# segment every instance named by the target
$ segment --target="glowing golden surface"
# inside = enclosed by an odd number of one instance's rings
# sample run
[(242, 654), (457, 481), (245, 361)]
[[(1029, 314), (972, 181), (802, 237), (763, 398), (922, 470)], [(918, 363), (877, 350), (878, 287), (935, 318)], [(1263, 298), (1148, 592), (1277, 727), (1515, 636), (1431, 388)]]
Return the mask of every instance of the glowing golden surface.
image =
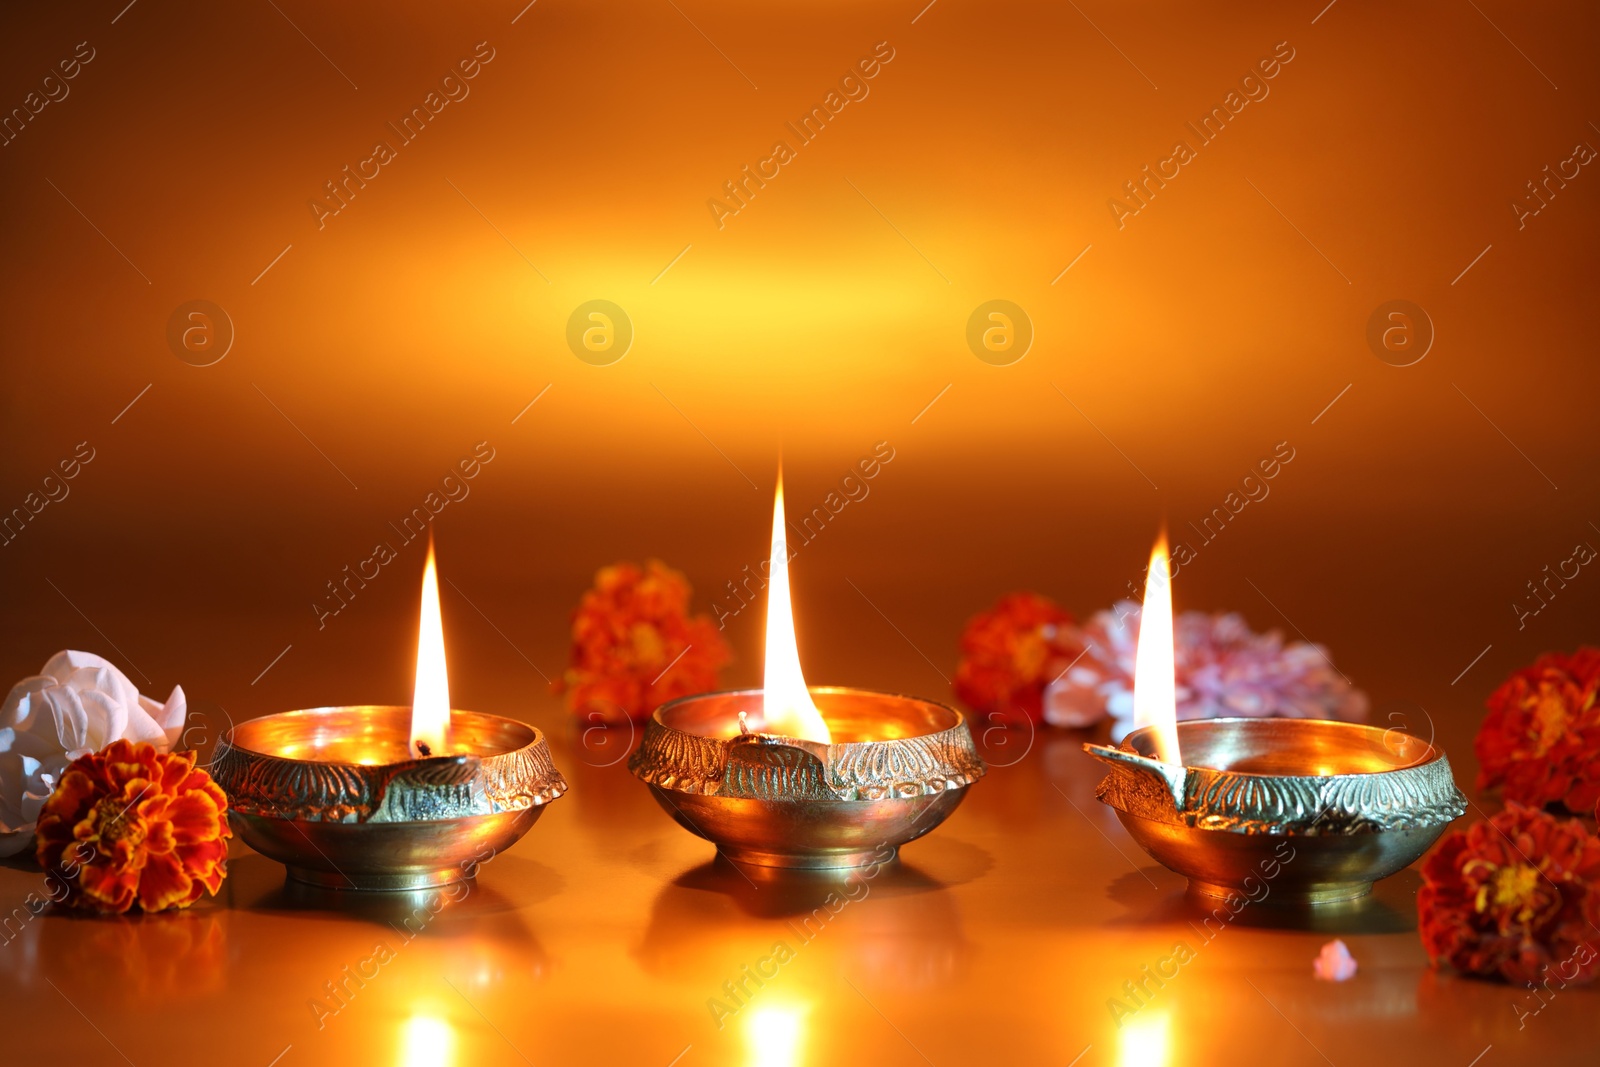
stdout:
[[(284, 758), (320, 762), (372, 765), (404, 762), (415, 758), (410, 746), (412, 715), (410, 707), (354, 705), (303, 710), (280, 714), (267, 721), (247, 720), (233, 729), (236, 748)], [(532, 741), (533, 733), (525, 725), (507, 718), (470, 711), (451, 710), (450, 743), (435, 755), (471, 754), (484, 757), (510, 752)]]

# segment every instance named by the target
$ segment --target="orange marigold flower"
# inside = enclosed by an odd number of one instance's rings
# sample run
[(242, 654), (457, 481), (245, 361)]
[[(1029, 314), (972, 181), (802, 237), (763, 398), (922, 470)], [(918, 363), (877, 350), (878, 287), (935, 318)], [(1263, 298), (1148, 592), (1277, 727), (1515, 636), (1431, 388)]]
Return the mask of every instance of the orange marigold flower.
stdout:
[(719, 670), (732, 659), (728, 646), (709, 615), (689, 615), (691, 588), (685, 576), (656, 559), (643, 567), (626, 561), (601, 568), (573, 614), (571, 665), (555, 688), (566, 691), (569, 708), (581, 717), (606, 722), (643, 719), (659, 705), (680, 696), (717, 689)]
[(187, 907), (207, 891), (216, 894), (226, 873), (227, 838), (232, 836), (227, 820), (227, 797), (204, 770), (196, 769), (194, 752), (160, 753), (150, 744), (117, 740), (102, 750), (84, 755), (69, 765), (41, 813), (37, 829), (37, 858), (45, 870), (55, 872), (67, 886), (66, 904), (120, 915), (136, 905), (145, 912)]
[(1474, 742), (1481, 769), (1477, 783), (1480, 790), (1501, 786), (1505, 799), (1539, 808), (1558, 803), (1573, 813), (1588, 813), (1600, 800), (1600, 706), (1596, 706), (1600, 685), (1600, 649), (1584, 646), (1571, 655), (1549, 652), (1531, 666), (1517, 671), (1488, 698), (1489, 712)]
[(1590, 983), (1600, 976), (1600, 841), (1576, 819), (1562, 820), (1540, 810), (1512, 803), (1490, 820), (1447, 834), (1421, 866), (1423, 885), (1418, 894), (1419, 928), (1425, 949), (1433, 963), (1446, 962), (1465, 974), (1500, 977), (1524, 985), (1556, 978), (1562, 985)]
[(995, 723), (1017, 725), (1042, 721), (1042, 698), (1045, 687), (1082, 649), (1076, 643), (1072, 616), (1046, 597), (1024, 591), (1003, 596), (992, 609), (970, 619), (960, 639), (962, 657), (953, 684), (957, 698)]

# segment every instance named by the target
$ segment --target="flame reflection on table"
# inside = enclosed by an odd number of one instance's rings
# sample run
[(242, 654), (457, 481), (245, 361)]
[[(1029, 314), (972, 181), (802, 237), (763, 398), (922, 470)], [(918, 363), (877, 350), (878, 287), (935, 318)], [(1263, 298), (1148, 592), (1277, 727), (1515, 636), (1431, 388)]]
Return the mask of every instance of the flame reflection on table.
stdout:
[(1170, 1062), (1170, 1020), (1167, 1012), (1141, 1012), (1126, 1019), (1118, 1031), (1118, 1067), (1163, 1067)]
[(753, 1008), (746, 1019), (743, 1030), (748, 1053), (745, 1067), (794, 1067), (803, 1062), (802, 1054), (809, 1006), (802, 1004), (773, 1004)]
[(440, 1018), (428, 1015), (415, 1015), (406, 1020), (401, 1032), (398, 1065), (402, 1067), (450, 1067), (455, 1061), (456, 1036), (451, 1024)]

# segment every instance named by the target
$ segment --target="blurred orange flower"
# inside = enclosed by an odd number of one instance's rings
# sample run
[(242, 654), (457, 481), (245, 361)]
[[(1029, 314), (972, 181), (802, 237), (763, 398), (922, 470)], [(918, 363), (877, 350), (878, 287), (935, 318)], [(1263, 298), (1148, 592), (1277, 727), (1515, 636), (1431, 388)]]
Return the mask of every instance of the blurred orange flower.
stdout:
[(120, 915), (136, 905), (146, 913), (189, 906), (205, 892), (216, 894), (226, 873), (227, 797), (204, 770), (196, 769), (194, 752), (161, 754), (150, 744), (118, 740), (98, 752), (90, 753), (72, 762), (40, 814), (37, 831), (37, 858), (47, 870), (57, 872), (68, 887), (65, 904)]
[(1003, 596), (992, 609), (970, 619), (960, 639), (961, 659), (953, 684), (958, 699), (996, 724), (1019, 726), (1043, 720), (1042, 696), (1046, 686), (1081, 651), (1071, 615), (1046, 597), (1024, 591)]
[(566, 692), (569, 709), (580, 716), (606, 722), (643, 719), (659, 705), (680, 696), (717, 689), (719, 670), (732, 659), (728, 646), (709, 615), (689, 615), (691, 587), (683, 574), (654, 559), (642, 568), (628, 561), (601, 568), (573, 614), (571, 664), (556, 689)]

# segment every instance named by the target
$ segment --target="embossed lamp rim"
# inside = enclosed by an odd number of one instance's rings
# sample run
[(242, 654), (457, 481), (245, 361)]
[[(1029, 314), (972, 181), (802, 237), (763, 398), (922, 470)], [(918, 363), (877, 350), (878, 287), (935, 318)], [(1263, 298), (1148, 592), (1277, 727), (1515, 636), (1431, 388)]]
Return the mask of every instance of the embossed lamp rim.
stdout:
[(1442, 748), (1404, 731), (1328, 720), (1265, 718), (1190, 719), (1177, 725), (1187, 766), (1175, 766), (1150, 757), (1156, 748), (1150, 727), (1130, 734), (1118, 748), (1086, 743), (1085, 749), (1112, 769), (1096, 789), (1096, 797), (1113, 808), (1130, 836), (1158, 862), (1189, 880), (1189, 892), (1204, 898), (1263, 900), (1294, 907), (1344, 904), (1367, 896), (1374, 882), (1398, 872), (1421, 857), (1467, 806)]
[[(1116, 748), (1086, 743), (1085, 750), (1113, 768), (1097, 790), (1097, 797), (1123, 813), (1210, 830), (1244, 833), (1367, 833), (1445, 825), (1465, 812), (1466, 806), (1443, 748), (1406, 731), (1344, 721), (1281, 717), (1226, 717), (1182, 721), (1177, 725), (1185, 763), (1180, 767), (1157, 760), (1154, 727), (1132, 730)], [(1228, 742), (1230, 759), (1217, 759), (1216, 752)], [(1263, 760), (1271, 760), (1284, 769), (1258, 769)], [(1308, 773), (1293, 773), (1296, 764), (1315, 765)]]
[(480, 863), (518, 841), (568, 785), (554, 766), (544, 734), (535, 726), (503, 717), (461, 710), (451, 711), (452, 746), (468, 750), (421, 759), (410, 758), (411, 708), (399, 706), (354, 705), (287, 711), (241, 722), (222, 736), (210, 771), (230, 799), (229, 819), (241, 839), (261, 854), (286, 865), (289, 879), (333, 890), (418, 890), (473, 878)]
[[(850, 739), (824, 743), (758, 731), (743, 735), (738, 728), (737, 707), (721, 707), (746, 703), (753, 712), (760, 709), (764, 690), (755, 688), (692, 694), (663, 704), (652, 712), (642, 743), (629, 762), (630, 771), (648, 784), (682, 793), (730, 796), (723, 787), (730, 754), (744, 746), (772, 746), (799, 750), (815, 758), (827, 772), (828, 795), (805, 797), (844, 804), (876, 802), (897, 797), (908, 798), (964, 788), (982, 777), (987, 769), (975, 749), (965, 715), (957, 709), (925, 698), (850, 687), (811, 685), (808, 689), (830, 727)], [(861, 738), (862, 728), (840, 712), (852, 704), (871, 708), (874, 714), (861, 717), (873, 726), (898, 731), (891, 736)], [(702, 723), (717, 723), (714, 732), (686, 728), (695, 711)]]
[[(220, 740), (212, 772), (229, 796), (231, 809), (242, 814), (317, 822), (429, 822), (543, 806), (564, 794), (568, 785), (553, 764), (545, 734), (535, 726), (492, 714), (452, 709), (451, 736), (470, 750), (426, 758), (368, 761), (340, 757), (358, 752), (363, 742), (409, 745), (411, 707), (388, 705), (347, 705), (292, 710), (245, 720), (230, 728)], [(385, 805), (392, 787), (398, 783), (420, 799), (402, 814)], [(302, 741), (320, 756), (284, 755), (287, 740)], [(313, 745), (326, 734), (327, 746)]]
[(690, 833), (716, 844), (719, 853), (731, 861), (772, 868), (842, 869), (876, 865), (896, 856), (901, 845), (930, 833), (963, 801), (969, 787), (986, 772), (962, 712), (931, 700), (852, 688), (813, 686), (809, 690), (837, 742), (826, 744), (781, 735), (741, 732), (737, 713), (745, 710), (760, 725), (763, 690), (752, 689), (700, 694), (661, 705), (653, 714), (629, 766), (668, 815)]

